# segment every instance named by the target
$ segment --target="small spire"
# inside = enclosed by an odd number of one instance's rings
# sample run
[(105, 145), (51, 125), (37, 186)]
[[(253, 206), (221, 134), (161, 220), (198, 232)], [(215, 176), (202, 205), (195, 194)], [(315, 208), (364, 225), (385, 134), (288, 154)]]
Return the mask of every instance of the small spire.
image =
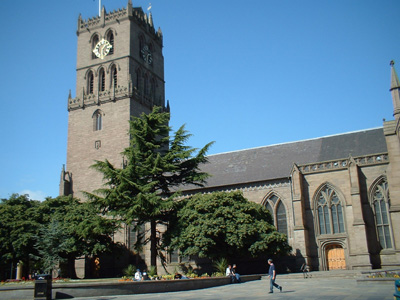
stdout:
[(400, 83), (396, 71), (394, 67), (394, 62), (393, 59), (390, 63), (391, 67), (391, 78), (390, 89), (392, 97), (393, 105), (394, 112), (393, 115), (397, 121), (400, 119)]
[(390, 63), (391, 69), (391, 81), (390, 90), (392, 90), (396, 88), (400, 88), (400, 82), (395, 69), (394, 64), (395, 63), (393, 59)]
[(151, 27), (153, 27), (153, 20), (151, 12), (149, 12), (148, 22)]

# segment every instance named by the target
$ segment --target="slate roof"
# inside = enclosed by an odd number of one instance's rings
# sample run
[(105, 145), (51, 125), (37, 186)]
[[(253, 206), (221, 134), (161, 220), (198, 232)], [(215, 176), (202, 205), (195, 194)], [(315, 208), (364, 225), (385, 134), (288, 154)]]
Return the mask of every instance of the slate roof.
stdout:
[[(307, 140), (286, 143), (218, 154), (208, 156), (209, 162), (200, 169), (212, 175), (207, 181), (206, 188), (223, 186), (285, 178), (289, 177), (294, 162), (298, 165), (320, 162), (339, 159), (347, 159), (350, 155), (354, 157), (372, 154), (385, 153), (387, 149), (382, 127), (372, 129), (329, 136)], [(186, 186), (182, 190), (190, 190), (194, 186)]]

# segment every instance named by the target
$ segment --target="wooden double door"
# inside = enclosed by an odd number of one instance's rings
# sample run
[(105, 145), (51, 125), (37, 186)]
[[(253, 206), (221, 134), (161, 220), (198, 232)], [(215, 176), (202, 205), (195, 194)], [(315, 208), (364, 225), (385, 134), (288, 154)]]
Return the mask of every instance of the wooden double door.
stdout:
[(346, 269), (345, 253), (343, 248), (339, 245), (330, 245), (326, 247), (327, 270), (343, 269)]

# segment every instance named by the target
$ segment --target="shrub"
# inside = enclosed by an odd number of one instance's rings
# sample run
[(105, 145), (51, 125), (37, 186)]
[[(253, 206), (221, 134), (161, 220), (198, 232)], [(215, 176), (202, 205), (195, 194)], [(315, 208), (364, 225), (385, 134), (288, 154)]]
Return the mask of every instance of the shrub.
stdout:
[(212, 275), (212, 277), (221, 277), (225, 276), (225, 271), (224, 273), (218, 272), (214, 272)]
[(213, 266), (217, 271), (217, 273), (220, 273), (225, 274), (226, 269), (228, 265), (228, 262), (226, 258), (222, 258), (213, 262)]
[(148, 274), (151, 278), (156, 277), (157, 277), (157, 270), (156, 266), (151, 266), (149, 270)]
[(128, 265), (127, 268), (124, 269), (123, 272), (125, 276), (130, 277), (134, 276), (135, 273), (137, 269), (136, 266), (132, 265)]

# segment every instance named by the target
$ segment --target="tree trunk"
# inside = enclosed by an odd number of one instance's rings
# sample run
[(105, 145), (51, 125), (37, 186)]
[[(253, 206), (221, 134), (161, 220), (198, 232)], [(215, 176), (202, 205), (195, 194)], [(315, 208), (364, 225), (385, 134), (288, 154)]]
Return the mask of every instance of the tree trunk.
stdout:
[(151, 230), (150, 235), (151, 233), (150, 239), (151, 249), (151, 266), (157, 266), (157, 244), (156, 227), (156, 223), (153, 219), (150, 223), (151, 225)]

